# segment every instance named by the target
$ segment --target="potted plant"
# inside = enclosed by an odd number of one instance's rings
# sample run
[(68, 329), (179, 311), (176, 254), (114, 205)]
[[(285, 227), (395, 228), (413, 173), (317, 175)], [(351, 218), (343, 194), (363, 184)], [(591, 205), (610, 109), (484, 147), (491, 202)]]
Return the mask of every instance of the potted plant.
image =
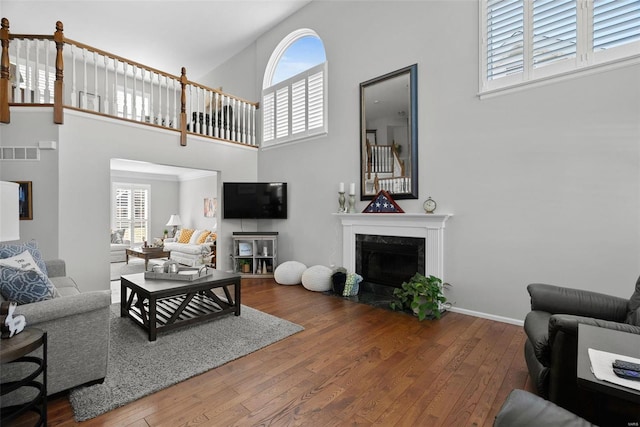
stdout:
[(390, 307), (395, 310), (400, 310), (411, 309), (421, 322), (427, 317), (434, 318), (440, 318), (442, 305), (446, 303), (447, 300), (443, 293), (444, 287), (451, 286), (447, 283), (443, 283), (442, 280), (432, 275), (427, 277), (417, 272), (408, 282), (403, 282), (400, 288), (394, 289), (394, 301), (390, 302)]
[(251, 261), (247, 259), (240, 259), (239, 258), (238, 263), (242, 272), (245, 273), (249, 273), (251, 270)]
[(163, 233), (164, 235), (165, 240), (168, 236), (168, 230), (166, 229), (164, 229)]

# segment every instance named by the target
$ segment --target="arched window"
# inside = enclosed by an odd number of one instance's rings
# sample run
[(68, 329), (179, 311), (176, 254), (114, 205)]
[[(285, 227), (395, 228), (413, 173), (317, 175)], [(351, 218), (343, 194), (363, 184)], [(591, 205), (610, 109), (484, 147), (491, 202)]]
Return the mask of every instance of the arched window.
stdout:
[(327, 63), (323, 42), (314, 31), (309, 29), (301, 29), (293, 32), (283, 39), (273, 52), (265, 70), (261, 108), (263, 113), (263, 130), (262, 147), (292, 141), (327, 133), (326, 94)]

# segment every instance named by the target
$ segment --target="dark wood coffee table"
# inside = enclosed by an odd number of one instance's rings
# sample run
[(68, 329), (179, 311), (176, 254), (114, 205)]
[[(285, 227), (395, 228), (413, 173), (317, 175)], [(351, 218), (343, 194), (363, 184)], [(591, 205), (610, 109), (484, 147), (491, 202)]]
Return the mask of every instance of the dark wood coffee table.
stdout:
[[(240, 316), (241, 304), (241, 275), (228, 273), (214, 270), (211, 275), (192, 281), (184, 281), (145, 279), (144, 273), (125, 275), (121, 277), (121, 317), (128, 317), (148, 332), (149, 341), (155, 341), (159, 330), (166, 330), (208, 320), (212, 318), (230, 313)], [(217, 288), (221, 288), (224, 293), (224, 297), (219, 296), (213, 290)], [(234, 296), (229, 290), (229, 286), (234, 286)]]
[(129, 257), (131, 256), (141, 258), (145, 260), (145, 272), (148, 268), (149, 259), (166, 258), (170, 258), (170, 251), (165, 251), (161, 249), (155, 249), (131, 248), (127, 248), (126, 251), (126, 262), (128, 265)]

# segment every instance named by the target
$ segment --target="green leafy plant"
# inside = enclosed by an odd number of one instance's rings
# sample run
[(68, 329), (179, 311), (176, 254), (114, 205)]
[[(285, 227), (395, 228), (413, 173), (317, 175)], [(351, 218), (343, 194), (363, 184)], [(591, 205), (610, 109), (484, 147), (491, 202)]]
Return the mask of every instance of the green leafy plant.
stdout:
[(443, 283), (441, 279), (432, 275), (427, 277), (417, 272), (408, 282), (403, 282), (400, 288), (395, 288), (393, 295), (395, 300), (390, 303), (390, 307), (395, 310), (402, 310), (409, 309), (415, 313), (420, 321), (424, 320), (428, 316), (431, 318), (440, 318), (441, 314), (440, 309), (441, 305), (445, 304), (447, 300), (443, 293), (443, 289), (451, 285), (447, 283)]

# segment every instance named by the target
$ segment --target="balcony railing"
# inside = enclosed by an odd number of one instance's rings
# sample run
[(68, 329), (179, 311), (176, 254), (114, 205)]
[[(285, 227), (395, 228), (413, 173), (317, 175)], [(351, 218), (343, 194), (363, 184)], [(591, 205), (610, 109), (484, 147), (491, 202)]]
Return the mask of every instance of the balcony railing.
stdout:
[(0, 123), (10, 123), (10, 106), (21, 105), (27, 106), (53, 105), (53, 123), (62, 124), (64, 120), (64, 108), (68, 108), (163, 128), (179, 132), (181, 145), (186, 145), (186, 134), (193, 134), (257, 147), (256, 130), (256, 112), (258, 104), (188, 80), (184, 66), (179, 77), (64, 37), (62, 22), (57, 21), (54, 35), (10, 34), (8, 19), (2, 18), (0, 32), (2, 51), (0, 59)]

